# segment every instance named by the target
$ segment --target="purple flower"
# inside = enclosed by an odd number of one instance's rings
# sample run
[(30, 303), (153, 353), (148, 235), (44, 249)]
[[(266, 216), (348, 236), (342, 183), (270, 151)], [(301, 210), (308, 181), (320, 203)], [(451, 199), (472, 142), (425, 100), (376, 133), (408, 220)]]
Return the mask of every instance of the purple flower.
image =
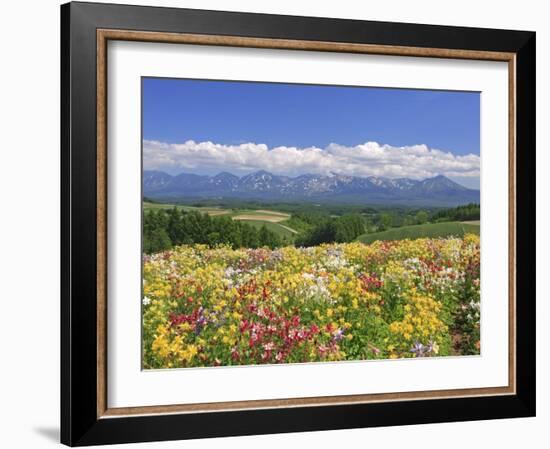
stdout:
[(333, 335), (333, 340), (336, 342), (341, 341), (344, 337), (344, 331), (340, 328), (336, 330)]
[(195, 335), (199, 335), (208, 322), (207, 318), (204, 315), (204, 310), (202, 306), (198, 309), (198, 316), (195, 323)]
[(416, 357), (422, 357), (427, 350), (428, 352), (428, 348), (421, 343), (420, 342), (416, 342), (412, 348), (411, 347), (410, 352), (414, 353)]

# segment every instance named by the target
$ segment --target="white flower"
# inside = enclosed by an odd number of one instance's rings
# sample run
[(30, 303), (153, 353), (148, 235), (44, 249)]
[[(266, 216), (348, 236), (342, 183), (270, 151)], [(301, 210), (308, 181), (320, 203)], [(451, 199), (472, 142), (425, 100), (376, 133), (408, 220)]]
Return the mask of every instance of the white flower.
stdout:
[(226, 278), (229, 278), (239, 273), (240, 271), (241, 270), (236, 270), (232, 267), (230, 265), (227, 269), (226, 267), (225, 274), (224, 272)]
[(334, 301), (331, 297), (330, 291), (328, 289), (325, 283), (325, 279), (322, 277), (315, 276), (309, 273), (303, 273), (302, 276), (307, 282), (302, 288), (300, 294), (304, 299), (309, 300), (313, 300), (317, 302), (324, 302), (333, 303)]
[(142, 301), (143, 305), (146, 306), (150, 304), (151, 300), (149, 297), (145, 296)]
[(324, 264), (325, 267), (330, 270), (336, 270), (341, 269), (347, 266), (347, 260), (343, 257), (332, 255), (331, 255), (325, 259)]

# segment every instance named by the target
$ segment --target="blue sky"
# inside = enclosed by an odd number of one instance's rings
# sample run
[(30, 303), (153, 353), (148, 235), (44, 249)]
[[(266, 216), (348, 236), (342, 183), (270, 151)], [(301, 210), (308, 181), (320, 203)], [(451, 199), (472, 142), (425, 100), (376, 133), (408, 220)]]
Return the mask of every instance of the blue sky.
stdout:
[[(480, 174), (475, 175), (475, 159), (479, 171), (480, 131), (480, 93), (353, 87), (173, 79), (143, 78), (143, 130), (144, 148), (144, 166), (172, 172), (190, 171), (213, 174), (218, 168), (212, 158), (221, 159), (220, 164), (237, 174), (253, 171), (256, 167), (252, 161), (264, 151), (267, 168), (282, 174), (299, 174), (305, 170), (320, 171), (334, 168), (335, 173), (351, 166), (352, 174), (377, 174), (392, 177), (403, 175), (420, 178), (438, 171), (467, 186), (478, 188)], [(282, 160), (278, 160), (272, 150), (279, 147), (295, 149), (287, 154), (301, 161), (298, 167), (289, 158), (286, 173)], [(241, 159), (239, 153), (249, 155), (239, 167), (234, 162)], [(312, 146), (320, 151), (302, 153), (296, 152)], [(416, 154), (416, 169), (406, 169)], [(198, 153), (199, 144), (212, 143), (218, 147), (201, 146), (203, 154)], [(380, 146), (360, 147), (368, 142), (375, 142)], [(424, 170), (421, 164), (428, 161), (432, 164)], [(441, 165), (433, 164), (434, 159), (441, 158)], [(245, 144), (251, 144), (257, 147), (238, 147)], [(146, 144), (155, 141), (155, 149)], [(425, 145), (427, 153), (417, 145)], [(449, 162), (449, 152), (455, 159)], [(177, 147), (187, 142), (186, 147)], [(377, 159), (373, 156), (383, 154)]]

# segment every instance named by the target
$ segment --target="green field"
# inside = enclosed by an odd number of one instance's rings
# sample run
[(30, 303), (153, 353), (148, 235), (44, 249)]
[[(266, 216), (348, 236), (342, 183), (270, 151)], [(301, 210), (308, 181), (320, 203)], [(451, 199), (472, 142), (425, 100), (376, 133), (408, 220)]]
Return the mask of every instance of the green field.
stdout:
[[(165, 203), (155, 203), (144, 201), (143, 204), (143, 209), (145, 210), (156, 209), (172, 209), (175, 207), (182, 210), (199, 210), (200, 208), (195, 207), (191, 206), (181, 205), (177, 205)], [(210, 209), (215, 209), (213, 208), (207, 208)]]
[(155, 209), (172, 209), (175, 207), (178, 209), (188, 211), (199, 211), (213, 216), (218, 215), (225, 215), (233, 217), (246, 216), (261, 216), (266, 218), (266, 220), (275, 221), (273, 220), (283, 221), (290, 218), (290, 214), (284, 212), (264, 209), (238, 208), (233, 208), (210, 206), (198, 207), (194, 206), (168, 203), (156, 203), (144, 201), (143, 206), (144, 211)]
[(479, 221), (475, 222), (460, 222), (463, 227), (465, 233), (473, 233), (479, 235), (480, 233), (480, 226)]
[[(288, 242), (294, 242), (296, 238), (302, 236), (305, 231), (299, 226), (300, 222), (296, 222), (289, 212), (271, 209), (267, 205), (260, 206), (256, 209), (244, 204), (233, 207), (210, 205), (198, 206), (164, 203), (159, 203), (144, 201), (143, 206), (144, 211), (160, 209), (171, 209), (175, 207), (185, 211), (196, 211), (214, 217), (229, 217), (234, 220), (244, 222), (259, 229), (263, 226)], [(462, 236), (467, 233), (480, 234), (480, 228), (479, 221), (450, 221), (452, 222), (429, 223), (418, 225), (411, 225), (391, 228), (385, 231), (369, 233), (359, 236), (357, 240), (366, 243), (371, 243), (378, 240), (394, 240), (456, 236)]]
[(356, 239), (365, 243), (371, 243), (378, 240), (399, 240), (406, 239), (429, 238), (455, 236), (462, 236), (466, 233), (470, 233), (479, 234), (479, 224), (472, 223), (452, 222), (445, 222), (441, 223), (431, 223), (419, 225), (403, 226), (404, 227), (390, 229), (386, 231), (364, 234)]
[(267, 229), (276, 233), (282, 238), (292, 239), (296, 233), (291, 232), (288, 228), (283, 227), (281, 224), (277, 223), (268, 222), (260, 220), (246, 220), (244, 222), (253, 226), (259, 229), (265, 225)]
[(166, 203), (154, 203), (145, 201), (143, 204), (144, 211), (160, 209), (171, 209), (175, 207), (181, 210), (190, 211), (195, 211), (207, 214), (211, 216), (226, 216), (231, 218), (251, 225), (258, 229), (265, 225), (267, 229), (276, 233), (282, 238), (292, 240), (298, 232), (283, 223), (290, 218), (290, 214), (281, 211), (269, 210), (265, 208), (260, 209), (238, 208), (227, 208), (211, 206), (199, 207), (184, 205), (178, 205)]

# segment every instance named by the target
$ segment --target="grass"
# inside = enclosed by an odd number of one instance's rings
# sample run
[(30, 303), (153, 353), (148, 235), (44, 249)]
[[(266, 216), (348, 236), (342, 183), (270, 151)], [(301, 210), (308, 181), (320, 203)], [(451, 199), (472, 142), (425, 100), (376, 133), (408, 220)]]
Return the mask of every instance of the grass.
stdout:
[(378, 240), (399, 240), (406, 239), (429, 238), (456, 236), (462, 236), (466, 233), (470, 233), (479, 234), (479, 224), (455, 222), (446, 222), (442, 223), (430, 223), (419, 225), (404, 226), (399, 228), (395, 228), (385, 231), (368, 234), (364, 234), (358, 237), (358, 240), (364, 243), (371, 243)]
[(196, 211), (208, 214), (212, 216), (226, 215), (231, 217), (250, 216), (250, 219), (255, 219), (251, 216), (258, 216), (261, 220), (265, 217), (266, 221), (279, 221), (287, 219), (291, 216), (277, 211), (246, 209), (238, 209), (210, 206), (200, 207), (168, 203), (154, 203), (145, 201), (143, 204), (143, 208), (145, 211), (153, 209), (171, 209), (175, 208), (186, 211)]
[(144, 210), (155, 209), (170, 209), (174, 208), (174, 206), (182, 210), (197, 210), (198, 208), (191, 206), (185, 206), (179, 205), (175, 206), (174, 204), (160, 203), (153, 203), (145, 201), (143, 203), (143, 208)]
[(282, 238), (284, 237), (292, 240), (296, 233), (291, 232), (288, 227), (275, 222), (271, 222), (259, 220), (244, 220), (242, 221), (253, 226), (259, 229), (264, 225), (265, 225), (267, 229), (278, 234)]
[(260, 214), (239, 214), (232, 217), (235, 220), (249, 221), (251, 220), (259, 221), (274, 222), (272, 223), (288, 220), (288, 217), (278, 215), (264, 214), (258, 215)]
[(469, 233), (480, 234), (480, 228), (479, 221), (477, 224), (473, 223), (471, 223), (463, 222), (462, 225), (465, 233)]
[(165, 203), (158, 203), (144, 202), (143, 207), (144, 211), (156, 209), (171, 209), (175, 207), (181, 210), (202, 212), (212, 216), (228, 216), (235, 220), (239, 220), (251, 225), (259, 229), (265, 224), (267, 229), (276, 233), (282, 238), (284, 237), (291, 240), (298, 233), (295, 230), (281, 223), (289, 219), (290, 215), (283, 212), (264, 209), (257, 210), (253, 209), (239, 209), (216, 207), (198, 207), (182, 205), (177, 205)]
[[(176, 208), (187, 211), (196, 211), (213, 216), (226, 216), (236, 220), (241, 220), (259, 229), (264, 225), (271, 231), (275, 232), (281, 237), (292, 241), (301, 229), (292, 225), (289, 214), (275, 210), (242, 208), (204, 207), (144, 202), (143, 206), (144, 210)], [(480, 230), (479, 221), (470, 221), (460, 222), (429, 223), (418, 225), (405, 226), (359, 236), (357, 240), (366, 243), (371, 243), (377, 240), (392, 240), (445, 237), (452, 236), (462, 236), (466, 233), (479, 234)]]
[(172, 209), (175, 207), (180, 210), (189, 211), (197, 211), (209, 214), (210, 215), (221, 215), (228, 214), (232, 211), (230, 209), (226, 209), (214, 207), (199, 207), (184, 205), (178, 205), (167, 203), (154, 203), (143, 201), (143, 207), (144, 211), (150, 210), (165, 209)]
[(225, 215), (233, 217), (237, 217), (241, 216), (246, 217), (250, 217), (250, 219), (255, 219), (251, 216), (258, 216), (259, 220), (264, 219), (272, 221), (281, 221), (290, 218), (290, 215), (283, 212), (266, 210), (267, 209), (258, 210), (254, 209), (236, 208), (229, 208), (210, 206), (200, 207), (168, 203), (155, 203), (143, 201), (143, 210), (156, 209), (171, 209), (175, 207), (178, 209), (188, 211), (197, 211), (210, 214), (208, 215)]

